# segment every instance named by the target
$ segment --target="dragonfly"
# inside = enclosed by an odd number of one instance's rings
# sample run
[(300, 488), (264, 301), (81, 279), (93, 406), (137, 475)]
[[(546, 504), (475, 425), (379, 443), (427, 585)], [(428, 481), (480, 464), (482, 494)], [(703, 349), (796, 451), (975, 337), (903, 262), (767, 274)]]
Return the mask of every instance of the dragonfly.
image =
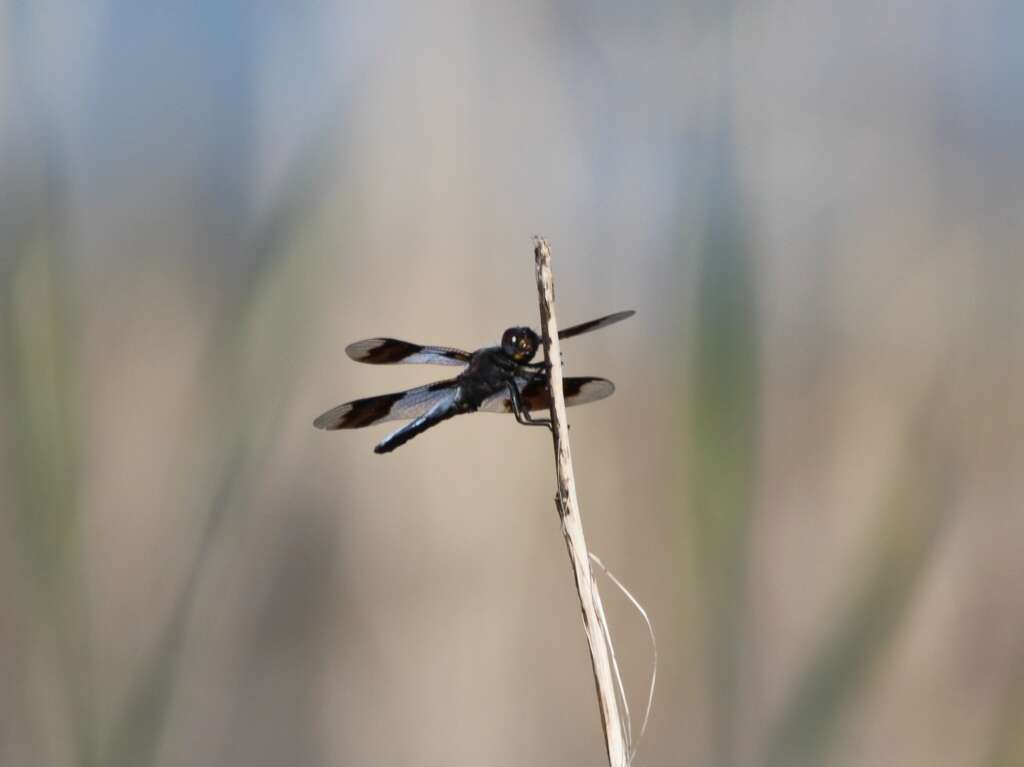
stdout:
[[(425, 431), (457, 415), (475, 412), (510, 413), (523, 425), (551, 427), (550, 419), (533, 417), (532, 412), (550, 408), (546, 363), (532, 361), (541, 345), (541, 336), (529, 327), (517, 326), (504, 331), (500, 344), (470, 352), (451, 347), (423, 345), (390, 338), (372, 338), (350, 344), (344, 351), (354, 361), (375, 365), (398, 364), (432, 364), (463, 367), (457, 376), (407, 390), (359, 399), (336, 406), (317, 417), (312, 424), (316, 428), (330, 431), (365, 427), (389, 421), (404, 420), (410, 421), (387, 436), (373, 448), (376, 454), (389, 453)], [(606, 398), (614, 392), (614, 384), (607, 379), (587, 376), (563, 378), (563, 392), (567, 406), (585, 404)], [(559, 339), (566, 339), (612, 325), (634, 315), (634, 311), (628, 309), (559, 331)]]

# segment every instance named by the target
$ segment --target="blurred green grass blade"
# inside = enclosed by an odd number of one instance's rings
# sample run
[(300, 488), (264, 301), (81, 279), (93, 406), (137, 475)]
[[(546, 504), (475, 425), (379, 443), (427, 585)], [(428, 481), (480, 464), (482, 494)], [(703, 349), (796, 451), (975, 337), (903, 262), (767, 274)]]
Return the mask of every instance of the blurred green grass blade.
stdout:
[(701, 602), (705, 657), (709, 658), (709, 684), (713, 710), (716, 763), (725, 767), (735, 763), (734, 749), (738, 702), (739, 664), (746, 611), (749, 532), (756, 469), (757, 375), (758, 342), (755, 331), (755, 285), (750, 253), (744, 230), (744, 213), (735, 178), (734, 151), (723, 139), (714, 173), (708, 223), (699, 268), (695, 346), (692, 364), (690, 517), (692, 550)]
[(67, 344), (63, 334), (64, 321), (58, 308), (59, 290), (45, 246), (37, 244), (19, 263), (11, 279), (8, 300), (11, 318), (9, 325), (11, 420), (14, 428), (11, 442), (16, 466), (16, 530), (34, 579), (49, 588), (66, 575), (67, 552), (76, 528), (75, 479), (77, 427), (72, 416)]
[(841, 615), (805, 668), (769, 740), (766, 763), (772, 767), (788, 767), (823, 764), (844, 713), (892, 644), (909, 611), (955, 505), (955, 466), (931, 427), (940, 410), (932, 405), (923, 407), (908, 444), (906, 463), (897, 472), (868, 557), (870, 564), (864, 581), (842, 609)]
[(7, 336), (3, 343), (10, 430), (7, 436), (12, 464), (14, 534), (21, 567), (28, 573), (32, 591), (30, 619), (21, 626), (32, 644), (55, 648), (55, 664), (69, 702), (78, 765), (95, 764), (91, 671), (91, 640), (82, 576), (81, 510), (77, 494), (80, 459), (79, 435), (82, 431), (76, 415), (77, 384), (72, 375), (69, 304), (65, 278), (53, 256), (48, 234), (30, 238), (14, 269), (3, 302), (8, 315)]
[(1003, 701), (994, 713), (997, 720), (987, 758), (983, 764), (987, 767), (1019, 767), (1024, 764), (1024, 656), (1017, 662), (1017, 668)]
[[(20, 192), (0, 212), (0, 227), (8, 235), (0, 271), (0, 385), (7, 404), (4, 433), (11, 485), (7, 492), (17, 562), (11, 564), (26, 574), (28, 611), (19, 628), (32, 657), (24, 658), (29, 688), (38, 683), (31, 670), (33, 657), (55, 670), (67, 702), (68, 727), (73, 736), (77, 765), (95, 765), (94, 693), (90, 625), (86, 601), (79, 492), (84, 424), (80, 416), (81, 380), (76, 376), (78, 312), (73, 274), (64, 253), (66, 179), (58, 145), (41, 129), (37, 144), (10, 168), (9, 184)], [(22, 71), (19, 95), (34, 107), (35, 82), (31, 72)], [(24, 691), (29, 721), (33, 718), (30, 690)], [(39, 114), (29, 109), (34, 124), (42, 125)]]

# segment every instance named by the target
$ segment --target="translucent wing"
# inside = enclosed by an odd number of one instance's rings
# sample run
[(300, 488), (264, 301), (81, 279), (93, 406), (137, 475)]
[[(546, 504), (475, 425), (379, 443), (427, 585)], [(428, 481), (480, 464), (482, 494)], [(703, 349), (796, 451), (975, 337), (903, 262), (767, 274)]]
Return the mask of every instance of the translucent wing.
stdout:
[[(581, 405), (608, 397), (615, 391), (614, 383), (606, 379), (593, 377), (568, 377), (563, 379), (563, 390), (567, 406)], [(521, 394), (521, 399), (525, 408), (530, 411), (547, 409), (551, 406), (545, 380), (534, 378), (517, 377), (516, 382)], [(487, 412), (512, 413), (511, 400), (506, 391), (492, 396), (485, 401), (478, 410)]]
[(435, 346), (426, 346), (390, 338), (374, 338), (355, 342), (346, 347), (347, 356), (356, 361), (371, 364), (415, 364), (466, 365), (472, 356), (467, 352), (454, 348)]
[(328, 430), (359, 428), (387, 421), (417, 418), (425, 414), (437, 405), (454, 400), (457, 389), (457, 384), (454, 378), (399, 392), (360, 399), (339, 405), (316, 418), (313, 423), (316, 428)]
[(635, 310), (626, 310), (593, 320), (579, 324), (558, 332), (559, 339), (567, 339), (585, 333), (602, 328), (629, 318), (635, 314)]

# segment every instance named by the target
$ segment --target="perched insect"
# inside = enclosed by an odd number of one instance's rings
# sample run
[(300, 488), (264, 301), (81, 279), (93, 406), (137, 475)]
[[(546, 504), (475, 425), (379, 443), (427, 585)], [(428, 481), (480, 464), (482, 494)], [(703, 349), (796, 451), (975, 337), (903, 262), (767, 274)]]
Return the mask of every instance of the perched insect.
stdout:
[[(429, 428), (456, 415), (480, 411), (514, 414), (518, 422), (525, 425), (549, 425), (549, 419), (533, 419), (530, 412), (550, 407), (544, 364), (531, 362), (541, 343), (541, 337), (529, 327), (512, 327), (504, 332), (500, 346), (482, 348), (472, 353), (451, 347), (426, 346), (390, 338), (374, 338), (353, 343), (345, 349), (350, 359), (370, 364), (435, 364), (465, 367), (458, 376), (404, 391), (361, 399), (339, 405), (316, 418), (313, 424), (316, 428), (331, 430), (359, 428), (387, 421), (413, 419), (409, 423), (384, 438), (373, 450), (379, 454), (390, 452)], [(613, 394), (614, 386), (610, 380), (592, 377), (567, 377), (562, 380), (566, 404), (572, 406), (600, 400)], [(565, 339), (611, 325), (636, 313), (630, 309), (559, 331), (559, 339)]]

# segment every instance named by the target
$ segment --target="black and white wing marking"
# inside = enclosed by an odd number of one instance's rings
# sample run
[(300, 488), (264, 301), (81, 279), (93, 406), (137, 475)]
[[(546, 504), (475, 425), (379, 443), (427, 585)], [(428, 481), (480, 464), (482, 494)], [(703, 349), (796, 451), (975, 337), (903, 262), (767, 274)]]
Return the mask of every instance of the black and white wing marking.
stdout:
[(635, 310), (626, 310), (593, 320), (576, 325), (558, 332), (559, 339), (567, 339), (585, 333), (602, 328), (629, 318), (635, 314)]
[[(568, 377), (563, 379), (563, 392), (567, 406), (581, 405), (603, 399), (611, 395), (615, 390), (614, 384), (606, 379), (594, 377)], [(530, 411), (549, 409), (550, 401), (545, 380), (541, 378), (529, 379), (517, 376), (516, 381), (524, 408)], [(488, 397), (478, 410), (486, 412), (509, 413), (513, 412), (510, 397), (506, 391)]]
[(369, 364), (434, 364), (455, 366), (468, 364), (471, 354), (460, 349), (437, 346), (426, 346), (390, 338), (374, 338), (355, 342), (346, 347), (346, 353), (353, 360)]
[(359, 428), (387, 421), (418, 418), (442, 403), (454, 401), (458, 388), (454, 378), (403, 391), (360, 399), (339, 405), (316, 418), (313, 423), (316, 428), (328, 430)]

